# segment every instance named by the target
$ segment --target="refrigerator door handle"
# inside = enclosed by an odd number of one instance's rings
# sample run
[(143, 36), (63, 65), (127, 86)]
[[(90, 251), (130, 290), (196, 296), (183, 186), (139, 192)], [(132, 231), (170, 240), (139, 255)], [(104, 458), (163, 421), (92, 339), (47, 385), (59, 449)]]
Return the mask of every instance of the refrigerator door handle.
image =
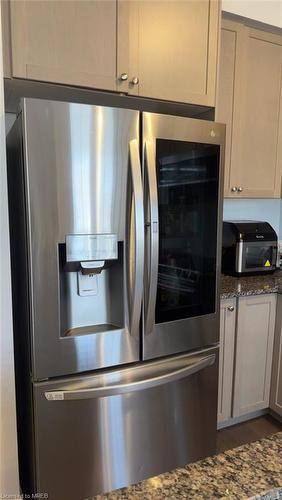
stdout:
[(61, 390), (45, 392), (45, 396), (48, 401), (71, 400), (81, 400), (105, 397), (124, 394), (141, 390), (145, 390), (171, 382), (177, 381), (194, 374), (214, 364), (216, 358), (215, 353), (207, 356), (203, 356), (194, 363), (187, 365), (187, 359), (181, 360), (178, 368), (170, 372), (153, 377), (150, 377), (133, 382), (92, 388), (69, 390)]
[(151, 334), (153, 331), (155, 319), (155, 310), (157, 289), (158, 273), (158, 258), (159, 236), (158, 198), (155, 155), (152, 142), (150, 141), (146, 141), (145, 146), (145, 171), (147, 176), (148, 192), (148, 200), (149, 204), (148, 211), (149, 219), (146, 225), (148, 240), (148, 246), (149, 250), (147, 255), (146, 262), (147, 267), (146, 272), (145, 308), (145, 335)]
[(131, 173), (134, 208), (134, 248), (129, 250), (129, 265), (128, 272), (131, 273), (131, 281), (128, 285), (129, 293), (129, 311), (130, 333), (137, 336), (139, 335), (139, 328), (141, 313), (143, 290), (144, 266), (144, 217), (143, 194), (143, 189), (141, 173), (141, 168), (138, 144), (137, 140), (136, 139), (129, 141), (129, 147), (130, 169)]

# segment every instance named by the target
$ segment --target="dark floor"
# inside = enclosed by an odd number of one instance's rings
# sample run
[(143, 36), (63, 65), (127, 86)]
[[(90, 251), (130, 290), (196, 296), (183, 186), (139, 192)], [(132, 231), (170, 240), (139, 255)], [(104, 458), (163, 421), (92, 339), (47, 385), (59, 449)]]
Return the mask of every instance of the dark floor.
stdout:
[(282, 424), (269, 415), (267, 415), (224, 429), (218, 431), (217, 436), (217, 454), (225, 451), (269, 436), (275, 433), (282, 431)]

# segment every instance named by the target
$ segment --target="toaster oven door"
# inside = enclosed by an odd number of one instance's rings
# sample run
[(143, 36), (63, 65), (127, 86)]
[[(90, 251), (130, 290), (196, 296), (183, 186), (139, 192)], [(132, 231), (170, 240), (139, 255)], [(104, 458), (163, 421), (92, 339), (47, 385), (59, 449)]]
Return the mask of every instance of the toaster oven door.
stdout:
[(237, 249), (237, 272), (242, 273), (248, 273), (266, 271), (272, 271), (276, 268), (277, 252), (277, 242), (273, 241), (269, 242), (257, 242), (239, 242)]

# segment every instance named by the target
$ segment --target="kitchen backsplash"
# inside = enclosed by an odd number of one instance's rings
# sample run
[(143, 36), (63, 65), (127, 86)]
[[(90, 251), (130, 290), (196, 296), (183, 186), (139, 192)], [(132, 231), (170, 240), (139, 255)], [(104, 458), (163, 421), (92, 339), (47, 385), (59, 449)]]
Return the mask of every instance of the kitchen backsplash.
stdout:
[(282, 240), (282, 199), (242, 199), (238, 200), (234, 199), (224, 199), (223, 216), (224, 220), (240, 219), (261, 220), (269, 222), (278, 234), (278, 238)]

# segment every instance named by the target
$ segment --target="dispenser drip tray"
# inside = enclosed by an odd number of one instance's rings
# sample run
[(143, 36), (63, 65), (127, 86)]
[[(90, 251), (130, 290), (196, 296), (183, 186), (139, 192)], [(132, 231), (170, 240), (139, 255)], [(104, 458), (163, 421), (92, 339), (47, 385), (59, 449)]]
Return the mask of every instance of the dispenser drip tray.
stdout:
[(111, 331), (115, 330), (120, 331), (121, 327), (116, 325), (110, 324), (100, 324), (98, 325), (91, 325), (80, 327), (73, 328), (66, 331), (65, 336), (68, 337), (78, 336), (85, 335), (89, 335), (99, 333), (106, 333), (107, 331)]

